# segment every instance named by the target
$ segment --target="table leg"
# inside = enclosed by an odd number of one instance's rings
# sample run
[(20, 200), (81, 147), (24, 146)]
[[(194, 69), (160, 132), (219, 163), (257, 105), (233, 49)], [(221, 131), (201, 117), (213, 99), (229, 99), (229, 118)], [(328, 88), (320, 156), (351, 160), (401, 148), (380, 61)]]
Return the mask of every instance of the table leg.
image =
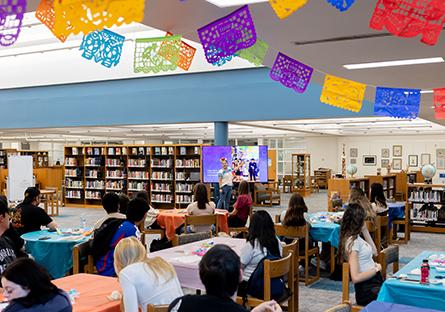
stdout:
[(331, 245), (330, 252), (330, 273), (332, 274), (335, 270), (335, 248), (332, 246)]
[(48, 194), (44, 194), (45, 200), (44, 205), (44, 209), (47, 214), (48, 214)]

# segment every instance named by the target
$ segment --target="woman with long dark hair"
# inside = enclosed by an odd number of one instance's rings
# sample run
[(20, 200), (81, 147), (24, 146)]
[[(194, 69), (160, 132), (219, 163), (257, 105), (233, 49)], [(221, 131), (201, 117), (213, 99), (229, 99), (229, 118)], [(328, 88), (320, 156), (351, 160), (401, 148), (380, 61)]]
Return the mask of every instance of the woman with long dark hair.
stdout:
[[(194, 215), (198, 216), (203, 215), (211, 215), (215, 213), (215, 203), (209, 200), (207, 187), (202, 183), (197, 183), (195, 187), (194, 193), (195, 201), (188, 205), (187, 210), (187, 215)], [(191, 232), (207, 232), (212, 229), (207, 225), (201, 225), (199, 226), (191, 226)]]
[(381, 272), (381, 265), (373, 261), (373, 256), (377, 256), (377, 250), (365, 223), (365, 211), (359, 204), (349, 204), (343, 216), (341, 226), (340, 234), (339, 259), (342, 261), (347, 261), (349, 264), (351, 278), (354, 285), (357, 304), (364, 306), (376, 299), (380, 290), (383, 280)]
[(387, 206), (386, 199), (384, 193), (383, 185), (379, 183), (372, 183), (371, 188), (370, 201), (373, 209), (377, 214), (382, 215), (387, 214), (388, 207)]
[(3, 295), (9, 301), (9, 305), (2, 312), (34, 311), (57, 312), (71, 312), (72, 308), (70, 300), (68, 296), (64, 291), (59, 289), (51, 282), (50, 277), (46, 270), (37, 264), (34, 260), (26, 258), (20, 258), (8, 266), (4, 272), (1, 279), (3, 289), (4, 289)]
[(252, 205), (252, 200), (251, 196), (249, 192), (249, 187), (248, 182), (244, 180), (240, 182), (238, 189), (238, 196), (236, 202), (235, 202), (233, 211), (229, 214), (228, 223), (229, 227), (245, 227)]
[(304, 216), (304, 214), (308, 212), (308, 209), (306, 205), (303, 197), (298, 193), (294, 193), (290, 198), (287, 210), (282, 212), (281, 217), (281, 223), (285, 226), (304, 226), (306, 223)]

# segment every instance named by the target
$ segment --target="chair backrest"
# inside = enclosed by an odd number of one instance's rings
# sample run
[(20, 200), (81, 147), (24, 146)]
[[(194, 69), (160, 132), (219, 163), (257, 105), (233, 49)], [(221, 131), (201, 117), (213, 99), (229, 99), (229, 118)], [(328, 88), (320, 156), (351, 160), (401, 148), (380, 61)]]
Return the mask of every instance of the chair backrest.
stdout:
[[(93, 273), (94, 263), (93, 258), (91, 252), (91, 239), (82, 243), (78, 244), (73, 247), (73, 274), (84, 273)], [(82, 264), (86, 264), (83, 266), (82, 268)]]
[[(289, 238), (295, 238), (303, 240), (304, 238), (305, 244), (305, 256), (310, 246), (309, 241), (310, 236), (309, 235), (309, 227), (307, 224), (303, 226), (295, 227), (287, 227), (281, 224), (275, 224), (275, 231), (277, 236), (283, 236)], [(298, 253), (296, 253), (296, 257), (299, 257)]]
[(215, 224), (216, 227), (217, 223), (217, 218), (215, 214), (211, 214), (213, 215), (202, 215), (198, 216), (192, 215), (186, 215), (185, 220), (185, 224), (186, 228), (188, 225), (210, 225)]
[(349, 289), (350, 273), (349, 264), (348, 262), (344, 262), (342, 268), (342, 302), (349, 302)]
[(210, 232), (202, 232), (186, 234), (179, 235), (175, 235), (175, 236), (172, 241), (172, 246), (177, 246), (186, 244), (211, 238), (213, 234), (209, 231)]
[(147, 312), (168, 312), (168, 309), (169, 305), (155, 305), (149, 304), (147, 307)]
[(348, 303), (345, 303), (338, 305), (328, 309), (323, 312), (349, 312), (353, 309), (351, 309), (351, 305)]
[[(378, 251), (380, 251), (382, 245), (386, 246), (389, 245), (390, 235), (389, 224), (389, 220), (388, 216), (377, 216), (376, 221), (377, 232), (376, 233), (376, 246)], [(383, 241), (384, 236), (385, 237), (385, 241)]]
[(254, 186), (255, 191), (263, 191), (267, 190), (266, 185), (259, 183), (255, 183)]
[[(271, 300), (271, 278), (281, 277), (287, 275), (289, 281), (292, 281), (294, 277), (294, 272), (293, 259), (294, 255), (291, 251), (287, 256), (277, 260), (267, 260), (269, 259), (264, 260), (264, 300), (267, 301)], [(294, 284), (290, 282), (288, 287), (292, 295), (294, 292)]]
[(294, 240), (292, 243), (284, 245), (282, 249), (283, 256), (287, 256), (288, 254), (292, 252), (296, 255), (298, 250), (299, 250), (299, 244), (298, 239), (294, 239)]
[(387, 267), (389, 264), (393, 264), (393, 273), (395, 273), (398, 271), (399, 263), (399, 245), (391, 245), (381, 251), (379, 255), (378, 261), (382, 267), (382, 274), (384, 278), (385, 280), (386, 278)]

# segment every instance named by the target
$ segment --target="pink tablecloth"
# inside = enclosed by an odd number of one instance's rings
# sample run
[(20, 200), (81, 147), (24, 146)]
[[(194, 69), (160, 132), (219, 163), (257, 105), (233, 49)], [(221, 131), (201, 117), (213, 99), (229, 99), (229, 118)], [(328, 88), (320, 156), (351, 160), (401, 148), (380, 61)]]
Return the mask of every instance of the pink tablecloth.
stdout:
[(177, 273), (181, 286), (188, 288), (205, 290), (205, 289), (200, 280), (199, 275), (199, 262), (202, 257), (192, 254), (192, 252), (200, 248), (203, 244), (212, 242), (215, 244), (224, 244), (230, 247), (239, 255), (242, 248), (246, 243), (246, 239), (241, 239), (221, 237), (216, 237), (210, 239), (183, 245), (151, 253), (150, 252), (150, 257), (154, 257), (158, 256), (162, 258), (173, 265)]

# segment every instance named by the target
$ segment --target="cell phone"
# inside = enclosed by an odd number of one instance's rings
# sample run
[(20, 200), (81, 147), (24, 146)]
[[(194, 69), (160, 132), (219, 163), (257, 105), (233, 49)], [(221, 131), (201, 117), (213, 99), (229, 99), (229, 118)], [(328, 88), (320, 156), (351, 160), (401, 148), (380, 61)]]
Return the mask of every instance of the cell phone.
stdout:
[(47, 236), (46, 237), (42, 237), (37, 240), (47, 240), (51, 238)]

